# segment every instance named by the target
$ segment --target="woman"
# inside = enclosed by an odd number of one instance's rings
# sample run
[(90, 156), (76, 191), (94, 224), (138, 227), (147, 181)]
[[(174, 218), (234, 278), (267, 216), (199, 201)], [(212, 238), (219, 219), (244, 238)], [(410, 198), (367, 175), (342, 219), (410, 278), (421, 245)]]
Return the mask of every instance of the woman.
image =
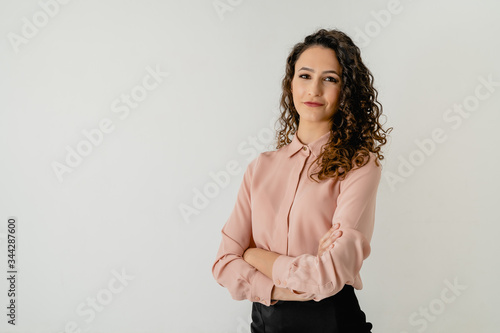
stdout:
[(222, 231), (222, 239), (212, 272), (217, 282), (228, 289), (234, 300), (248, 299), (253, 302), (251, 332), (371, 332), (372, 324), (367, 321), (354, 293), (354, 289), (363, 289), (359, 273), (363, 261), (370, 254), (370, 242), (373, 232), (376, 196), (381, 174), (381, 148), (386, 142), (386, 133), (379, 122), (382, 111), (373, 82), (373, 76), (362, 62), (359, 49), (348, 36), (337, 30), (321, 29), (294, 46), (288, 57), (282, 87), (280, 128), (277, 134), (277, 151), (262, 153), (248, 165), (237, 198), (236, 204)]

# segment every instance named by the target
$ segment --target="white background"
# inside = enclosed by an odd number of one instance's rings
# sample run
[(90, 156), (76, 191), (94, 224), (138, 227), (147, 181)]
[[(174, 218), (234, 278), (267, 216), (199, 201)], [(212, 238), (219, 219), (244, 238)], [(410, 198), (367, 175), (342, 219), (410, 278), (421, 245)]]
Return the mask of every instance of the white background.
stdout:
[[(293, 45), (320, 28), (337, 28), (349, 34), (361, 47), (363, 59), (373, 73), (386, 118), (380, 120), (394, 129), (384, 150), (386, 156), (377, 201), (376, 223), (371, 254), (361, 270), (365, 289), (356, 292), (374, 332), (497, 332), (500, 321), (498, 240), (500, 216), (498, 212), (498, 134), (500, 91), (500, 6), (497, 1), (408, 0), (392, 1), (227, 1), (128, 1), (1, 1), (0, 6), (0, 252), (0, 332), (249, 332), (251, 302), (233, 300), (227, 291), (216, 283), (210, 271), (221, 239), (220, 231), (233, 207), (245, 167), (257, 151), (273, 149), (272, 143), (264, 140), (277, 111), (285, 61)], [(7, 217), (17, 216), (18, 265), (16, 326), (7, 324)], [(140, 88), (149, 69), (169, 73), (150, 92)], [(228, 183), (215, 187), (210, 172), (220, 175), (230, 161), (239, 167)], [(129, 113), (114, 111), (112, 104), (126, 108), (121, 95), (147, 93)], [(58, 178), (54, 165), (67, 165), (68, 148), (87, 153)], [(95, 145), (90, 145), (82, 131), (94, 131), (105, 118), (114, 130), (94, 137)], [(206, 188), (212, 197), (203, 202), (195, 193)], [(440, 132), (440, 142), (429, 143), (434, 132)], [(181, 207), (192, 207), (188, 218), (181, 214)]]

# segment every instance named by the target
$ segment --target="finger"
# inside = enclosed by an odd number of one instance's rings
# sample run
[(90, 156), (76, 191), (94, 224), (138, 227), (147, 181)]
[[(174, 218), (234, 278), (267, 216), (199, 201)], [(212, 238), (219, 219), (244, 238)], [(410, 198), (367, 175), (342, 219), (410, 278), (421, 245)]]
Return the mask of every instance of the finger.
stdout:
[(338, 224), (334, 224), (330, 229), (328, 233), (330, 237), (335, 231), (336, 231), (340, 228), (340, 224), (336, 223)]
[(321, 244), (319, 248), (321, 252), (322, 251), (323, 251), (327, 249), (333, 242), (330, 238), (329, 240), (327, 240)]
[(333, 243), (328, 246), (324, 248), (323, 248), (319, 251), (318, 252), (318, 256), (320, 256), (325, 252), (331, 250), (333, 247), (334, 249), (335, 244)]
[(321, 240), (319, 246), (321, 247), (319, 248), (324, 248), (328, 247), (331, 243), (338, 239), (342, 234), (342, 231), (338, 230), (335, 230), (331, 232), (328, 237), (323, 237), (325, 238)]
[(336, 223), (329, 229), (321, 239), (319, 243), (318, 250), (318, 255), (320, 255), (324, 252), (332, 248), (333, 248), (333, 243), (342, 235), (342, 231), (338, 230), (336, 230), (340, 227), (340, 223)]
[(328, 237), (319, 244), (319, 248), (321, 252), (322, 251), (326, 250), (331, 247), (331, 246), (338, 238), (342, 236), (342, 231), (338, 230), (334, 232), (333, 232), (331, 236), (329, 237)]
[(336, 231), (332, 232), (331, 237), (340, 236), (342, 235), (342, 230), (334, 230)]
[(328, 233), (320, 240), (319, 245), (320, 248), (323, 248), (331, 243), (331, 241), (333, 233)]
[(323, 243), (323, 242), (329, 238), (332, 232), (332, 230), (330, 230), (324, 234), (319, 241), (319, 244)]
[(340, 235), (336, 235), (334, 236), (332, 235), (326, 239), (321, 243), (320, 244), (319, 249), (323, 251), (328, 249), (331, 245), (332, 244), (337, 240)]
[(340, 224), (338, 223), (334, 224), (329, 230), (328, 233), (330, 233), (330, 234), (336, 230), (338, 230), (340, 228)]
[(326, 232), (320, 240), (320, 243), (329, 238), (333, 233), (336, 230), (340, 227), (340, 224), (338, 223), (336, 223)]
[(338, 230), (334, 232), (327, 238), (321, 243), (319, 247), (322, 249), (325, 249), (330, 248), (333, 243), (341, 237), (343, 233), (341, 230)]
[(337, 240), (338, 238), (342, 236), (343, 232), (340, 230), (338, 230), (333, 233), (332, 234), (330, 237), (330, 239), (333, 239), (333, 241)]

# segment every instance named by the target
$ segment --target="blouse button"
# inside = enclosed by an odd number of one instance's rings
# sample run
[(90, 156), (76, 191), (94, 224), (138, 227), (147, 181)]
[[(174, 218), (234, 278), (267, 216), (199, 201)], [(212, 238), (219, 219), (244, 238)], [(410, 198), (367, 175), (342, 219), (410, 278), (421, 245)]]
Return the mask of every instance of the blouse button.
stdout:
[(307, 147), (305, 146), (304, 145), (302, 149), (305, 151), (307, 150)]
[(254, 299), (257, 301), (258, 301), (261, 299), (257, 296), (256, 295)]
[(276, 284), (278, 284), (278, 286), (281, 282), (278, 278), (276, 281)]

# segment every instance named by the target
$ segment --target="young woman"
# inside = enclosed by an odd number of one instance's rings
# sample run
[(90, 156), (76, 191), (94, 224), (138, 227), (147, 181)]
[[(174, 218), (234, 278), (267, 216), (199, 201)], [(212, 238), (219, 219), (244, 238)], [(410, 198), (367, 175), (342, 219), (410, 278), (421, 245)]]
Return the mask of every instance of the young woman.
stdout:
[(280, 128), (277, 133), (277, 150), (262, 153), (248, 165), (237, 198), (236, 204), (222, 231), (222, 239), (212, 270), (217, 282), (228, 289), (234, 300), (248, 299), (253, 302), (251, 332), (325, 332), (360, 333), (371, 332), (372, 324), (368, 322), (358, 303), (353, 289), (362, 289), (362, 281), (359, 273), (364, 259), (370, 254), (370, 243), (373, 232), (377, 190), (381, 176), (381, 148), (386, 142), (386, 135), (392, 128), (384, 130), (379, 122), (382, 111), (373, 82), (373, 75), (362, 62), (359, 49), (348, 36), (337, 30), (321, 29), (295, 45), (287, 59), (286, 72), (282, 85)]

